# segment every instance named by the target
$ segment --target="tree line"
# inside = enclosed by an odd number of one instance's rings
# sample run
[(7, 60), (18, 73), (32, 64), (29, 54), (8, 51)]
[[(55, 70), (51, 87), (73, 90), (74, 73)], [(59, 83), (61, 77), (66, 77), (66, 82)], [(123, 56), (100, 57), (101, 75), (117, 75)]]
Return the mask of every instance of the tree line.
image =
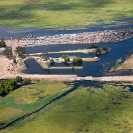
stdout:
[(4, 96), (9, 93), (9, 92), (14, 90), (21, 86), (22, 85), (26, 85), (31, 83), (31, 79), (28, 78), (22, 79), (22, 77), (18, 76), (14, 79), (0, 79), (0, 96)]

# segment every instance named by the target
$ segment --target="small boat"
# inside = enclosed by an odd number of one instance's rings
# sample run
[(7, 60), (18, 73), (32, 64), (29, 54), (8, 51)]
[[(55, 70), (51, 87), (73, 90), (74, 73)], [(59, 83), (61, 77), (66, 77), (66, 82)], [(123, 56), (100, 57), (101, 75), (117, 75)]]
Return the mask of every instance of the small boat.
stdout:
[(87, 52), (82, 52), (83, 54), (87, 54)]

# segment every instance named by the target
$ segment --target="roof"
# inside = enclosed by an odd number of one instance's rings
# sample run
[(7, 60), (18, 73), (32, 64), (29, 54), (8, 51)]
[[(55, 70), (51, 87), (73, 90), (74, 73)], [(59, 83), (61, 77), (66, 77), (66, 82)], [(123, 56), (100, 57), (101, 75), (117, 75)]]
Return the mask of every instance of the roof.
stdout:
[(4, 51), (5, 49), (6, 48), (2, 47), (1, 46), (0, 51)]

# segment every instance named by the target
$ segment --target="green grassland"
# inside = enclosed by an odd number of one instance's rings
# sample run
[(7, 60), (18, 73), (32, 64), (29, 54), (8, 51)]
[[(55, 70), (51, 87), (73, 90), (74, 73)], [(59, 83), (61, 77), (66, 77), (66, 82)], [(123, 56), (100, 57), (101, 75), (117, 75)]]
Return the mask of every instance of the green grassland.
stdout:
[(0, 26), (9, 26), (15, 28), (37, 27), (50, 28), (70, 28), (81, 27), (92, 24), (98, 24), (97, 20), (101, 20), (105, 23), (110, 23), (116, 20), (123, 18), (129, 17), (133, 17), (133, 1), (131, 0), (41, 0), (37, 2), (24, 2), (24, 0), (0, 0)]
[(123, 133), (132, 133), (133, 129), (132, 124), (133, 126), (133, 94), (127, 86), (107, 84), (100, 88), (94, 87), (84, 87), (80, 86), (79, 88), (72, 92), (68, 95), (52, 103), (42, 110), (37, 114), (33, 115), (30, 117), (5, 130), (2, 130), (2, 133), (57, 133)]
[(71, 88), (71, 85), (69, 86), (63, 83), (38, 83), (36, 84), (35, 84), (24, 86), (16, 90), (11, 92), (6, 96), (0, 99), (0, 122), (7, 124), (9, 122), (19, 117), (25, 115), (23, 114), (29, 113), (36, 110), (45, 105), (50, 101), (56, 97), (60, 95), (66, 91), (67, 90)]

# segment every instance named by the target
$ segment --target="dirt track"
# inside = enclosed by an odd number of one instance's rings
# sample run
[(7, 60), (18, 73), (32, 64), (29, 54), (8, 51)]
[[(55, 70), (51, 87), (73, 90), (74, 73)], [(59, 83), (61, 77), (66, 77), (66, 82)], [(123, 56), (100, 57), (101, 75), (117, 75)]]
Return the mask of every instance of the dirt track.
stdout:
[(113, 81), (120, 82), (118, 81), (123, 82), (121, 81), (128, 82), (133, 82), (133, 76), (117, 76), (101, 77), (94, 77), (90, 76), (82, 77), (78, 77), (75, 75), (44, 75), (32, 74), (34, 75), (30, 74), (19, 74), (15, 75), (7, 74), (9, 75), (4, 75), (1, 77), (0, 78), (15, 78), (16, 76), (20, 76), (24, 78), (39, 79), (39, 80), (50, 81), (81, 81), (81, 80), (85, 81), (83, 80), (88, 81), (97, 81), (101, 82), (106, 81), (111, 82)]

